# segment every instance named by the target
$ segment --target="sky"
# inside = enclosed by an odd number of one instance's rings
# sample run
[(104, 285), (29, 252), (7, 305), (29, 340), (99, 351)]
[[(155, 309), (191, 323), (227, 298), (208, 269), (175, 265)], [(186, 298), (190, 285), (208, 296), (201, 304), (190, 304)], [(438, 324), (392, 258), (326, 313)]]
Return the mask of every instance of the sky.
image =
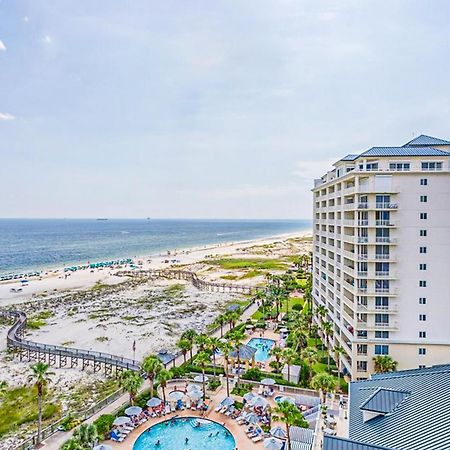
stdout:
[(373, 146), (401, 145), (421, 133), (450, 139), (450, 34), (448, 1), (394, 0), (213, 0), (95, 0), (0, 0), (0, 217), (123, 217), (194, 218), (310, 218), (313, 180), (331, 168), (331, 164), (346, 154), (361, 152)]

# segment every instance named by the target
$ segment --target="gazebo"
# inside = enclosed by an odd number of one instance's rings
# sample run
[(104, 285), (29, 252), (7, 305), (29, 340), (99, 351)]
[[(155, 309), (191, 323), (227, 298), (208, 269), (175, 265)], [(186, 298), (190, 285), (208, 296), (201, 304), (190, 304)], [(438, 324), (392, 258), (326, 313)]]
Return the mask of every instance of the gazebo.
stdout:
[(245, 368), (248, 369), (250, 366), (253, 367), (255, 366), (255, 359), (256, 349), (248, 345), (242, 344), (236, 349), (230, 352), (229, 358), (230, 360), (230, 364), (233, 365), (237, 362), (242, 362), (245, 364)]

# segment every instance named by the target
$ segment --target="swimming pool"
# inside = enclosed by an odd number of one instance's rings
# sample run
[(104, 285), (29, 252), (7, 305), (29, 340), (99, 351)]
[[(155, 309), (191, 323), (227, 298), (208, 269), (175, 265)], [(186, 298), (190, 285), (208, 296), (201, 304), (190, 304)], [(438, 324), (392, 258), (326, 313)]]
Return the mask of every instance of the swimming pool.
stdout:
[(269, 353), (272, 347), (274, 346), (275, 342), (274, 340), (265, 338), (253, 338), (246, 344), (251, 347), (257, 350), (255, 356), (255, 360), (258, 362), (264, 362), (268, 360), (270, 356)]
[(219, 424), (210, 420), (191, 417), (183, 417), (181, 418), (173, 418), (155, 425), (151, 427), (140, 435), (134, 444), (133, 450), (215, 450), (233, 450), (236, 445), (234, 438), (226, 428)]

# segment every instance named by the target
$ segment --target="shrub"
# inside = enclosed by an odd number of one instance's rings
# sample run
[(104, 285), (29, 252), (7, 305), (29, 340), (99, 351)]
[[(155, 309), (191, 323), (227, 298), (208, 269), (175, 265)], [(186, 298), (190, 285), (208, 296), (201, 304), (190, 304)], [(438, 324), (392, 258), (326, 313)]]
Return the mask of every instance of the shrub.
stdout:
[(214, 379), (208, 383), (208, 389), (212, 390), (210, 391), (215, 391), (221, 384), (222, 383), (218, 380)]
[(104, 414), (106, 415), (101, 415), (98, 419), (94, 421), (94, 425), (95, 425), (99, 436), (102, 437), (102, 436), (106, 438), (107, 432), (108, 434), (111, 429), (115, 418), (114, 416), (109, 414)]
[(299, 303), (297, 303), (293, 305), (291, 309), (297, 311), (302, 311), (303, 309), (303, 305)]
[(250, 380), (255, 381), (259, 381), (264, 377), (261, 371), (258, 367), (253, 368), (249, 369), (242, 375), (242, 379)]
[(179, 378), (183, 377), (186, 373), (186, 369), (184, 367), (178, 366), (180, 367), (174, 367), (171, 369), (170, 370), (171, 373), (173, 378)]

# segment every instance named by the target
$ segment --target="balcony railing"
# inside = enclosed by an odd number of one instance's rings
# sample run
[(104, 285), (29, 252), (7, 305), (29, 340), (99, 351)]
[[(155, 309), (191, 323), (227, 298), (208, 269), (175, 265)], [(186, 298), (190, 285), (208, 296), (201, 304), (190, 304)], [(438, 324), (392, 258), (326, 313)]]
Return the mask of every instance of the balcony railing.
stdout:
[(376, 243), (395, 243), (396, 241), (396, 239), (391, 237), (377, 236), (376, 237)]
[(368, 226), (369, 222), (367, 219), (363, 219), (365, 220), (358, 220), (358, 225), (361, 226)]
[(388, 277), (390, 276), (390, 272), (388, 271), (376, 271), (375, 274), (375, 276), (380, 277)]
[(378, 260), (389, 260), (391, 259), (391, 255), (389, 254), (375, 254), (375, 259)]
[(358, 270), (357, 275), (361, 277), (365, 277), (368, 276), (368, 272), (366, 271), (359, 271)]
[(368, 259), (368, 255), (366, 254), (358, 254), (357, 257), (358, 260), (366, 261)]
[(376, 204), (376, 208), (379, 209), (396, 209), (398, 208), (398, 204), (397, 203), (381, 202), (377, 202)]
[(376, 227), (377, 226), (394, 227), (395, 225), (393, 221), (389, 220), (376, 220), (375, 223)]
[(358, 209), (368, 209), (369, 207), (369, 203), (365, 202), (359, 202), (358, 205)]

